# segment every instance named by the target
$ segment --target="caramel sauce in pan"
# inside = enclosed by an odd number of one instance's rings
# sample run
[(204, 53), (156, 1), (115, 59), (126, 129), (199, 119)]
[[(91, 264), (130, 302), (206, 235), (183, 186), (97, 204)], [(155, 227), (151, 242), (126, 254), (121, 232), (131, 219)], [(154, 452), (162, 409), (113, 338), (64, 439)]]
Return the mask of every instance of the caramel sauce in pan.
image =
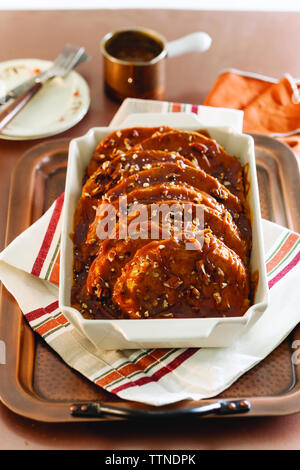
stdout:
[[(236, 225), (237, 229), (249, 247), (247, 260), (243, 263), (237, 254), (220, 243), (219, 250), (227, 251), (228, 262), (233, 271), (238, 269), (243, 270), (248, 274), (242, 290), (239, 285), (239, 274), (231, 287), (222, 283), (218, 271), (218, 265), (213, 263), (210, 256), (203, 254), (203, 262), (210, 273), (210, 282), (218, 290), (210, 295), (208, 287), (203, 284), (203, 291), (202, 302), (198, 302), (196, 286), (194, 293), (190, 292), (185, 284), (176, 291), (179, 296), (176, 302), (162, 310), (161, 299), (150, 312), (149, 318), (187, 318), (233, 316), (242, 316), (253, 301), (258, 281), (258, 275), (250, 276), (249, 263), (250, 249), (252, 240), (250, 214), (246, 200), (246, 196), (249, 189), (249, 183), (247, 179), (248, 169), (240, 167), (228, 155), (228, 162), (224, 150), (213, 144), (211, 153), (212, 163), (215, 158), (224, 158), (225, 165), (228, 169), (226, 177), (227, 187), (238, 187), (236, 179), (242, 175), (242, 209), (238, 211), (228, 209), (230, 214)], [(97, 260), (97, 251), (93, 245), (86, 245), (87, 234), (95, 216), (95, 208), (101, 203), (102, 193), (98, 196), (81, 197), (75, 214), (73, 239), (74, 247), (74, 281), (71, 296), (71, 304), (80, 311), (85, 318), (105, 319), (148, 318), (145, 314), (135, 316), (129, 314), (115, 302), (116, 296), (104, 281), (100, 283), (96, 290), (89, 285), (89, 273)], [(126, 160), (126, 153), (133, 150), (151, 136), (151, 129), (147, 128), (125, 129), (103, 140), (97, 148), (88, 172), (84, 179), (83, 184), (91, 176), (101, 163), (118, 156), (122, 150)], [(182, 263), (178, 261), (177, 270), (183, 278), (188, 277), (190, 271), (196, 269), (192, 264), (193, 257), (183, 255)], [(170, 257), (156, 261), (163, 274), (162, 282), (165, 282), (166, 272), (170, 278), (175, 275), (174, 266), (170, 272), (169, 259), (173, 256), (170, 250)], [(218, 306), (220, 302), (217, 294), (221, 287), (224, 288), (224, 296), (232, 301), (233, 307), (220, 310)], [(138, 258), (138, 252), (128, 253), (128, 257), (121, 266), (122, 277), (132, 261)], [(155, 304), (155, 294), (160, 300), (166, 291), (156, 280), (153, 300)], [(172, 179), (172, 183), (187, 189), (178, 176)], [(159, 195), (159, 190), (153, 184), (154, 201)], [(126, 186), (126, 182), (131, 175), (125, 175), (122, 184)], [(152, 132), (155, 136), (160, 128), (153, 128)], [(197, 283), (197, 277), (191, 276), (191, 282)], [(233, 161), (234, 171), (230, 171), (230, 161)], [(162, 134), (169, 131), (169, 129), (161, 129)], [(191, 299), (196, 294), (195, 305)], [(240, 302), (235, 303), (235, 298), (240, 297)], [(147, 242), (141, 250), (147, 250)], [(125, 295), (121, 288), (119, 295)], [(187, 303), (185, 295), (190, 295)], [(181, 271), (185, 267), (186, 275)], [(151, 178), (151, 167), (148, 174)], [(142, 292), (145, 285), (141, 284)], [(187, 153), (183, 158), (189, 158)], [(199, 277), (203, 274), (200, 270)], [(146, 240), (151, 244), (152, 240)], [(205, 135), (209, 138), (207, 131)], [(144, 302), (142, 297), (140, 303)], [(167, 292), (172, 295), (171, 291)]]
[(136, 63), (141, 62), (149, 62), (159, 55), (163, 49), (163, 44), (149, 35), (141, 31), (124, 31), (116, 34), (109, 40), (106, 46), (107, 52), (112, 56), (123, 61)]

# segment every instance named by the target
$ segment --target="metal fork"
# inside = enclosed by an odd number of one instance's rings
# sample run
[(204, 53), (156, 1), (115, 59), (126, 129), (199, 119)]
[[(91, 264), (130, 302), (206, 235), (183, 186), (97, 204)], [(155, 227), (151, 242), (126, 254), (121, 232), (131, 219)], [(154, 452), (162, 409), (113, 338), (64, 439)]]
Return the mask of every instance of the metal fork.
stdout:
[(79, 58), (84, 52), (84, 48), (82, 47), (79, 48), (70, 44), (67, 44), (55, 60), (52, 66), (40, 75), (35, 81), (44, 83), (49, 79), (55, 76), (63, 76), (67, 74), (74, 66), (77, 62)]
[[(30, 78), (26, 80), (12, 89), (9, 90), (4, 96), (0, 97), (0, 110), (2, 105), (6, 104), (9, 100), (18, 98), (18, 97), (26, 91), (34, 84), (36, 80), (43, 77), (46, 72), (47, 71), (43, 71), (32, 78)], [(86, 61), (90, 59), (90, 57), (85, 51), (78, 59), (74, 67), (75, 68)]]
[(84, 48), (67, 44), (55, 60), (51, 67), (36, 78), (33, 85), (3, 110), (0, 114), (0, 132), (7, 125), (41, 88), (48, 80), (56, 76), (65, 76), (76, 64), (81, 56), (84, 52)]

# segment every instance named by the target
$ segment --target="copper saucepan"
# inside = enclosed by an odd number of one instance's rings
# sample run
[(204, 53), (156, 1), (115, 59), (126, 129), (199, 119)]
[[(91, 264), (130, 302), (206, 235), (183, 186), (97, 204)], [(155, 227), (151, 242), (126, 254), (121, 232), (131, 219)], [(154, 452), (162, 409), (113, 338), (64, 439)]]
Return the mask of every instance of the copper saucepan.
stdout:
[(115, 99), (121, 100), (127, 97), (150, 99), (162, 99), (164, 95), (165, 83), (165, 58), (172, 57), (194, 51), (203, 52), (210, 48), (211, 42), (210, 36), (204, 32), (196, 32), (168, 43), (165, 38), (153, 30), (142, 28), (120, 30), (109, 33), (102, 39), (101, 46), (104, 63), (104, 80), (106, 92)]

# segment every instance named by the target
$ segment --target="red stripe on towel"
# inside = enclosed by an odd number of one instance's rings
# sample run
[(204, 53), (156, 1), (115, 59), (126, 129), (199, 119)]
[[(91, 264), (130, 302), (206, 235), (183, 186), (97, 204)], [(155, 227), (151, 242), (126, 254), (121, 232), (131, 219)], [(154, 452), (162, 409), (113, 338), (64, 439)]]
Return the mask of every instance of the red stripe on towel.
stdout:
[(43, 241), (39, 252), (32, 269), (31, 274), (38, 276), (40, 275), (43, 265), (49, 251), (55, 232), (61, 213), (63, 205), (64, 199), (64, 193), (56, 201), (52, 216), (50, 221)]
[(29, 322), (39, 318), (40, 317), (46, 314), (52, 313), (54, 311), (58, 308), (58, 301), (56, 301), (43, 308), (40, 308), (27, 313), (27, 314), (24, 315)]
[(297, 253), (297, 254), (287, 266), (281, 271), (272, 279), (270, 281), (268, 285), (270, 289), (271, 288), (287, 274), (291, 269), (297, 265), (300, 260), (300, 252)]
[(167, 365), (163, 367), (157, 371), (151, 376), (143, 377), (135, 381), (130, 382), (119, 386), (109, 391), (116, 394), (123, 390), (136, 386), (141, 386), (152, 382), (156, 382), (164, 376), (173, 371), (178, 367), (186, 360), (189, 358), (199, 350), (198, 348), (191, 348), (187, 349)]

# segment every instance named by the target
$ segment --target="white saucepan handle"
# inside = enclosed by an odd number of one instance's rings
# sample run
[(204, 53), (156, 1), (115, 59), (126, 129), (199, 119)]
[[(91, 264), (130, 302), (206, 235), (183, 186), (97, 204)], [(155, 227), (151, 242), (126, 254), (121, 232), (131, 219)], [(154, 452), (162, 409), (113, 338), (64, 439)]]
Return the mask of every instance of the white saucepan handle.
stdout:
[(168, 57), (173, 57), (194, 51), (203, 52), (209, 49), (211, 45), (212, 41), (211, 37), (207, 33), (203, 32), (196, 32), (173, 41), (167, 43), (166, 48), (167, 46), (167, 53)]

